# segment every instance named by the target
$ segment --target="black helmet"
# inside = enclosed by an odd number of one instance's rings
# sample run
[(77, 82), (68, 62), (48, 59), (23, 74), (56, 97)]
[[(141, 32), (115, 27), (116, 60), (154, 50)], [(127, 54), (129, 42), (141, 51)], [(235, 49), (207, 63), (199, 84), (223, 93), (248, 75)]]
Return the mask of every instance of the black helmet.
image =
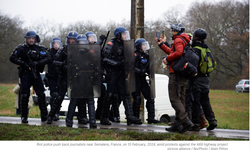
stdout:
[(173, 24), (172, 24), (170, 28), (172, 32), (173, 31), (178, 32), (178, 34), (183, 33), (185, 31), (185, 27), (180, 23), (175, 23)]
[(78, 35), (79, 34), (75, 31), (70, 31), (67, 36), (65, 43), (67, 46), (69, 44), (69, 40), (67, 39), (71, 38), (76, 39), (76, 38)]
[(195, 41), (195, 38), (200, 41), (204, 41), (202, 40), (206, 39), (207, 34), (205, 30), (206, 29), (204, 29), (199, 28), (195, 30), (193, 34), (193, 38)]
[[(150, 48), (148, 42), (149, 41), (147, 41), (143, 38), (139, 38), (141, 39), (137, 39), (135, 42), (135, 46), (136, 50), (143, 50), (143, 51), (151, 49)], [(145, 47), (143, 48), (140, 46), (145, 45)]]

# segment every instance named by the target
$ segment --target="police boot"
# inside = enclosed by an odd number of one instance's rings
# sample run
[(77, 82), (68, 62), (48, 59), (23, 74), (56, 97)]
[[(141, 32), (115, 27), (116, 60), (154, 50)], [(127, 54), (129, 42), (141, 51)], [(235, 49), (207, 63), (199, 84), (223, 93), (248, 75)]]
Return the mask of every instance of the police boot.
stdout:
[(121, 96), (121, 100), (122, 99), (125, 110), (125, 112), (127, 120), (127, 125), (136, 124), (142, 124), (141, 119), (137, 118), (138, 117), (133, 116), (133, 112), (131, 104), (130, 96)]
[(146, 107), (148, 112), (148, 120), (147, 118), (148, 124), (156, 123), (154, 124), (160, 123), (160, 121), (159, 121), (155, 119), (154, 120), (155, 114), (155, 108), (154, 99), (148, 99), (146, 103)]
[(139, 118), (140, 110), (141, 101), (141, 97), (140, 96), (136, 96), (135, 98), (134, 96), (133, 107), (133, 113), (135, 117)]
[(41, 121), (43, 122), (47, 120), (48, 113), (47, 108), (47, 107), (45, 99), (45, 94), (43, 93), (39, 94), (38, 95), (38, 101), (39, 107), (41, 114)]
[(105, 98), (104, 97), (100, 97), (99, 99), (98, 97), (97, 104), (96, 114), (95, 112), (96, 119), (100, 120), (103, 107), (103, 103), (105, 100)]
[(104, 102), (103, 105), (102, 115), (101, 118), (100, 123), (104, 125), (111, 125), (111, 123), (109, 121), (109, 117), (110, 103), (111, 103), (113, 99), (113, 95), (114, 95), (113, 93), (109, 93), (108, 92), (107, 97)]
[(86, 99), (82, 98), (79, 98), (78, 101), (78, 124), (87, 124), (88, 122), (87, 116), (86, 113)]
[[(60, 105), (57, 110), (53, 119), (53, 121), (58, 121), (59, 119), (59, 117)], [(56, 98), (57, 100), (58, 94), (57, 92), (53, 92), (52, 94), (53, 98), (53, 102), (52, 103), (55, 101)], [(53, 106), (54, 105), (52, 105), (52, 106)]]
[(47, 124), (51, 124), (53, 119), (54, 119), (56, 112), (58, 112), (59, 109), (60, 111), (60, 107), (62, 102), (64, 98), (63, 96), (59, 95), (54, 99), (54, 101), (52, 107), (47, 119)]
[(200, 127), (198, 128), (202, 129), (207, 126), (208, 126), (208, 123), (207, 122), (204, 114), (201, 114), (200, 118), (201, 122), (200, 123)]
[(96, 120), (95, 116), (95, 112), (94, 99), (93, 98), (89, 98), (88, 101), (88, 107), (89, 121), (89, 127), (92, 128), (97, 128)]
[(95, 116), (96, 114), (96, 119), (100, 120), (101, 119), (101, 115), (103, 107), (103, 103), (104, 103), (106, 96), (105, 98), (106, 90), (106, 89), (104, 85), (102, 83), (101, 85), (101, 97), (98, 98), (97, 102), (97, 106)]
[(75, 111), (77, 103), (77, 99), (75, 98), (71, 98), (70, 103), (68, 107), (68, 111), (67, 116), (65, 122), (66, 120), (66, 126), (68, 127), (72, 127), (73, 123), (73, 118)]
[(175, 120), (175, 121), (171, 127), (167, 128), (165, 128), (166, 131), (173, 132), (177, 132), (181, 131), (182, 127), (181, 122), (177, 120)]
[(113, 100), (112, 107), (111, 111), (113, 115), (112, 114), (113, 118), (113, 122), (120, 123), (120, 119), (119, 108), (120, 102), (119, 104), (119, 99), (117, 94), (114, 94), (114, 99)]
[(53, 121), (57, 121), (60, 120), (59, 116), (60, 106), (56, 113), (53, 119)]
[(20, 102), (21, 110), (21, 119), (22, 123), (28, 123), (28, 106), (29, 96), (31, 95), (27, 94), (22, 94), (21, 97), (21, 104)]

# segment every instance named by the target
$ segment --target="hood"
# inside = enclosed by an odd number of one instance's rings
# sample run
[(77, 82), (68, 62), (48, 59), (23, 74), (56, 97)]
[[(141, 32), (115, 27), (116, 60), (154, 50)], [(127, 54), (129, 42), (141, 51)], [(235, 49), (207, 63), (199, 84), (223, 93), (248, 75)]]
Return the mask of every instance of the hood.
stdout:
[(189, 34), (183, 33), (179, 35), (175, 35), (173, 38), (175, 41), (175, 39), (180, 37), (186, 41), (188, 43), (190, 43), (190, 39), (188, 35)]

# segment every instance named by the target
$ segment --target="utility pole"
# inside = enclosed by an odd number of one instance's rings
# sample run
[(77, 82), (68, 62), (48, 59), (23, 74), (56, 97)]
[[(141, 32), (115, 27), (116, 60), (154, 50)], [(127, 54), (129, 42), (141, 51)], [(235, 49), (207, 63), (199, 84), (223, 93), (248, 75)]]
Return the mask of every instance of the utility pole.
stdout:
[[(132, 39), (136, 40), (140, 38), (144, 38), (144, 0), (131, 0), (131, 35), (131, 39)], [(142, 98), (141, 100), (140, 115), (141, 120), (144, 121), (144, 98), (145, 97), (141, 96)]]
[(144, 38), (144, 0), (131, 0), (131, 39), (134, 39), (135, 40), (139, 38)]

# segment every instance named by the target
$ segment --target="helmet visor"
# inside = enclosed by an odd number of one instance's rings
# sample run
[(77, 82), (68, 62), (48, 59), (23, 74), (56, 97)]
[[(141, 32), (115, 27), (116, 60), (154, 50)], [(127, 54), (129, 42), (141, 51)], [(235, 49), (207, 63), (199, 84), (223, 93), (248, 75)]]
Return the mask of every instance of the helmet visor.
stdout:
[(130, 36), (129, 31), (125, 31), (121, 33), (121, 39), (124, 41), (130, 40)]
[(142, 42), (141, 47), (142, 50), (145, 51), (150, 49), (149, 43), (146, 41), (147, 42)]
[(50, 49), (54, 48), (55, 49), (60, 49), (58, 48), (62, 47), (62, 42), (59, 40), (53, 40), (55, 41), (51, 41), (50, 44)]
[(89, 41), (85, 39), (79, 39), (81, 40), (77, 40), (77, 44), (89, 44)]
[(97, 42), (97, 38), (95, 34), (88, 34), (87, 38), (90, 44), (96, 43)]

